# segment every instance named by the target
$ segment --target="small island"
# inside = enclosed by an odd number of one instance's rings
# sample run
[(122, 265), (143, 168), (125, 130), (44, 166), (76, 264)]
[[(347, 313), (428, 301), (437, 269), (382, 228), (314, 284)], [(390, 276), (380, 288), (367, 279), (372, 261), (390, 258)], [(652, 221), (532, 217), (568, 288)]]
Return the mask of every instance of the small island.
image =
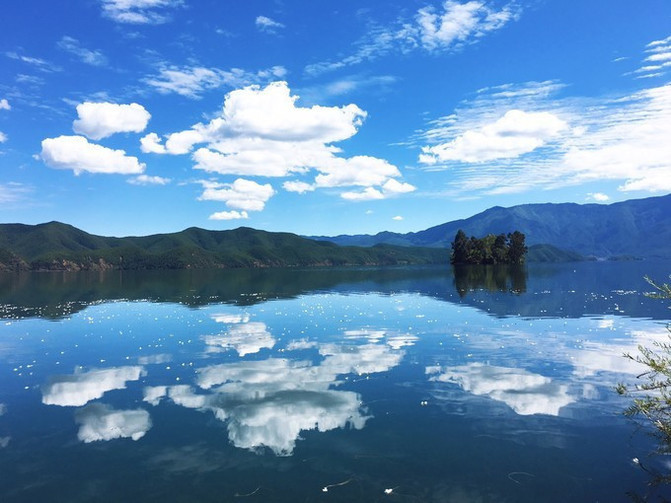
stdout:
[(451, 246), (452, 250), (451, 263), (455, 265), (472, 264), (523, 264), (528, 250), (525, 244), (525, 235), (517, 230), (511, 233), (498, 235), (490, 234), (482, 238), (468, 237), (461, 228), (455, 236)]

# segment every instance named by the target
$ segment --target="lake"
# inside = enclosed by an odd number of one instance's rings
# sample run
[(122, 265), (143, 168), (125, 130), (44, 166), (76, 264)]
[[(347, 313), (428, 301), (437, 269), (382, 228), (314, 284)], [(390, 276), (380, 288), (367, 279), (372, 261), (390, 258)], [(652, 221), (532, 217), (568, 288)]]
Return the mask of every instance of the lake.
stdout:
[(148, 501), (173, 502), (324, 502), (559, 502), (632, 501), (632, 497), (670, 497), (669, 486), (649, 486), (653, 472), (669, 473), (669, 460), (653, 454), (655, 441), (621, 413), (630, 402), (613, 391), (618, 382), (635, 382), (642, 369), (621, 356), (667, 337), (668, 303), (643, 296), (653, 290), (643, 279), (644, 274), (667, 282), (671, 263), (646, 261), (532, 265), (519, 269), (475, 267), (457, 270), (432, 268), (202, 271), (11, 274), (0, 275), (0, 501), (6, 502)]

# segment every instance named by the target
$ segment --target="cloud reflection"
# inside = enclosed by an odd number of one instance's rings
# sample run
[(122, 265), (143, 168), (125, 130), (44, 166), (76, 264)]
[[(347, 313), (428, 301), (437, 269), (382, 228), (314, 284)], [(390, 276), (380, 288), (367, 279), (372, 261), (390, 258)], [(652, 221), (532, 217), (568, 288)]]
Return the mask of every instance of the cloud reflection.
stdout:
[(144, 372), (144, 368), (140, 366), (125, 366), (102, 369), (96, 369), (86, 372), (77, 372), (72, 375), (62, 375), (52, 376), (42, 388), (43, 397), (42, 402), (48, 405), (71, 406), (82, 406), (92, 400), (102, 397), (105, 392), (118, 389), (125, 389), (127, 381), (137, 381)]
[(259, 322), (248, 322), (234, 325), (225, 334), (203, 336), (203, 340), (208, 347), (207, 352), (233, 349), (241, 356), (257, 353), (262, 349), (274, 347), (276, 340), (268, 331), (265, 323)]
[(383, 344), (346, 345), (330, 344), (315, 344), (322, 359), (318, 364), (308, 361), (298, 361), (282, 358), (271, 358), (259, 361), (242, 361), (199, 368), (196, 383), (202, 392), (188, 385), (147, 387), (144, 393), (144, 400), (154, 405), (166, 397), (181, 406), (214, 413), (216, 418), (226, 422), (229, 439), (236, 447), (253, 450), (268, 448), (277, 455), (291, 456), (302, 431), (314, 430), (322, 432), (347, 427), (362, 429), (368, 418), (357, 393), (332, 388), (342, 382), (342, 376), (348, 374), (366, 374), (387, 371), (400, 363), (405, 353)]
[(135, 441), (143, 437), (151, 427), (151, 421), (149, 413), (143, 409), (129, 410), (114, 410), (108, 405), (96, 402), (88, 405), (76, 411), (75, 420), (80, 426), (78, 433), (79, 440), (88, 443), (96, 441), (105, 441), (120, 438), (130, 438)]
[(520, 369), (485, 365), (481, 363), (471, 363), (463, 366), (451, 367), (427, 367), (426, 371), (427, 375), (432, 375), (431, 381), (456, 383), (466, 391), (481, 396), (486, 396), (492, 399), (503, 402), (513, 409), (518, 414), (523, 415), (542, 414), (558, 416), (561, 408), (575, 401), (568, 393), (568, 386), (557, 384), (547, 377)]

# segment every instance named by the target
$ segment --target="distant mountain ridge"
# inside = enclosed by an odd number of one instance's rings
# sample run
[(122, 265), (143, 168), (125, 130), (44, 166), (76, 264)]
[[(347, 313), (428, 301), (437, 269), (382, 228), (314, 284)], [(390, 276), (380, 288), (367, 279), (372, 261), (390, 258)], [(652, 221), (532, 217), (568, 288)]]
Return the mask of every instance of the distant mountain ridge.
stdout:
[(449, 247), (457, 231), (462, 228), (468, 235), (481, 237), (488, 234), (508, 233), (513, 230), (519, 230), (525, 234), (527, 245), (549, 245), (585, 256), (601, 258), (627, 257), (648, 258), (671, 258), (671, 194), (663, 196), (619, 202), (607, 205), (564, 203), (526, 204), (505, 208), (497, 206), (466, 219), (452, 221), (417, 232), (404, 234), (388, 232), (371, 235), (310, 236), (310, 239), (325, 240), (341, 245), (360, 246), (372, 246), (383, 243), (401, 246), (413, 246), (442, 248)]
[(108, 237), (92, 235), (70, 225), (57, 222), (35, 225), (13, 224), (0, 224), (0, 270), (94, 270), (117, 269), (186, 269), (276, 267), (412, 265), (421, 264), (440, 264), (449, 262), (449, 252), (440, 249), (397, 247), (383, 244), (368, 248), (341, 246), (329, 242), (308, 240), (294, 234), (267, 232), (244, 227), (225, 231), (211, 231), (193, 227), (180, 232), (139, 237)]

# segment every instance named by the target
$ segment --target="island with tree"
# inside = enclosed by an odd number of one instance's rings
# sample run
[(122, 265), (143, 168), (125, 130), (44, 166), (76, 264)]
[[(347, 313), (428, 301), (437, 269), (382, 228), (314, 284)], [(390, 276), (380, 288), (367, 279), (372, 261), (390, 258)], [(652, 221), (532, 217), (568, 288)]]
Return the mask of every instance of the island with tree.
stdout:
[(461, 228), (457, 233), (451, 246), (452, 248), (451, 263), (455, 265), (470, 264), (523, 264), (528, 249), (525, 244), (525, 235), (517, 230), (511, 233), (498, 235), (490, 234), (482, 238), (468, 237)]

